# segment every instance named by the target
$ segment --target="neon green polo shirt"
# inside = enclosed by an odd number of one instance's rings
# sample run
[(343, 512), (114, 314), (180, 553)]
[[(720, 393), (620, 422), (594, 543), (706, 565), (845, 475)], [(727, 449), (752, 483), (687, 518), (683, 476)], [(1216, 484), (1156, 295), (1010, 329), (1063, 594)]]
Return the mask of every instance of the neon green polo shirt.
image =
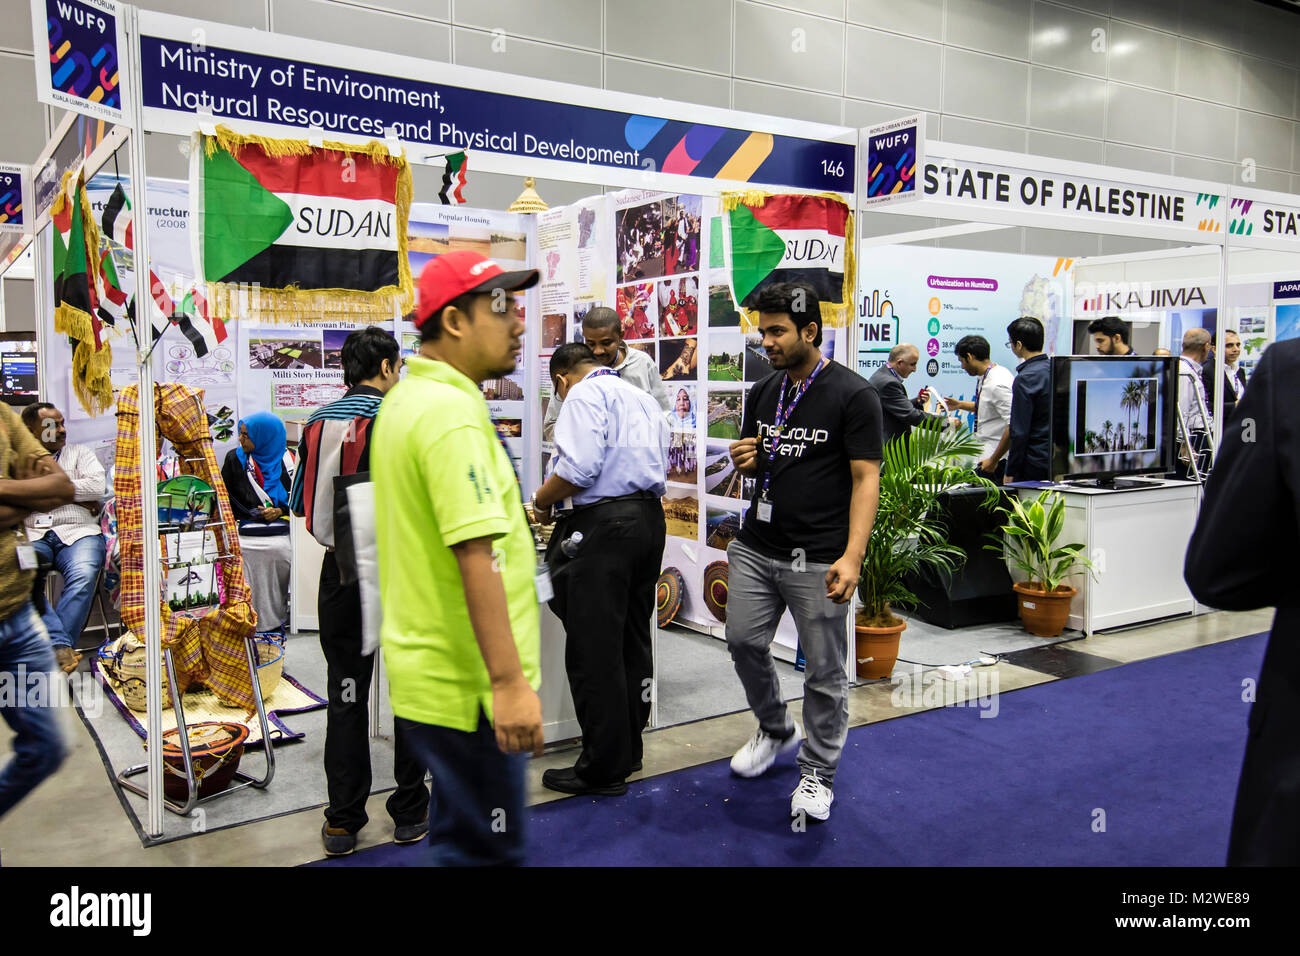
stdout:
[(449, 364), (413, 355), (406, 377), (387, 394), (377, 416), (370, 457), (376, 502), (376, 527), (383, 614), (381, 638), (394, 714), (410, 720), (465, 731), (477, 729), (480, 707), (492, 719), (490, 680), (471, 625), (458, 563), (450, 546), (484, 536), (493, 537), (507, 598), (510, 623), (524, 675), (535, 690), (540, 686), (539, 612), (534, 582), (536, 555), (513, 468), (499, 440), (480, 387)]

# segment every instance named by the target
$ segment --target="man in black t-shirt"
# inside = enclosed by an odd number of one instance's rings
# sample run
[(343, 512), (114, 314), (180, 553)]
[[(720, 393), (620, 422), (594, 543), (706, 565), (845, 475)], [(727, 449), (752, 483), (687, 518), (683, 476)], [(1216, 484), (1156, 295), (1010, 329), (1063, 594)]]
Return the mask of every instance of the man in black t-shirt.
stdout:
[(802, 779), (792, 795), (791, 816), (827, 820), (833, 795), (831, 788), (848, 728), (847, 617), (877, 507), (882, 428), (879, 396), (859, 375), (821, 355), (821, 310), (815, 291), (805, 283), (780, 283), (761, 290), (754, 299), (763, 346), (775, 373), (752, 387), (746, 399), (740, 440), (729, 447), (736, 470), (755, 479), (756, 489), (737, 538), (728, 547), (729, 577), (726, 639), (750, 706), (760, 722), (755, 736), (734, 755), (730, 768), (740, 776), (755, 777), (766, 771), (780, 754), (796, 748), (802, 736), (783, 702), (769, 647), (783, 612), (788, 609), (795, 622), (806, 661), (803, 715), (807, 734), (797, 759)]

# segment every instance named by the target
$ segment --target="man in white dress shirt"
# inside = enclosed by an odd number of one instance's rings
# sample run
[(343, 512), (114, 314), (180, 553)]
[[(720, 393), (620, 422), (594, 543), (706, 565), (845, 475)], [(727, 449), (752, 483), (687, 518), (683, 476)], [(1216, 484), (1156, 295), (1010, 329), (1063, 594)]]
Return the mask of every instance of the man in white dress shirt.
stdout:
[(99, 514), (106, 488), (104, 468), (87, 446), (67, 443), (64, 416), (53, 404), (37, 403), (24, 408), (22, 418), (28, 429), (52, 455), (74, 484), (75, 501), (50, 512), (30, 514), (24, 523), (27, 534), (43, 564), (51, 565), (61, 573), (64, 584), (57, 606), (48, 608), (43, 617), (60, 668), (67, 673), (75, 670), (80, 657), (73, 648), (85, 623), (105, 556), (105, 540), (101, 532)]
[(967, 335), (957, 342), (954, 351), (964, 371), (979, 379), (973, 401), (967, 401), (950, 398), (945, 400), (950, 409), (975, 412), (974, 434), (982, 443), (981, 459), (976, 466), (977, 474), (1001, 485), (1006, 467), (1005, 455), (1009, 446), (1011, 401), (1014, 374), (1011, 370), (992, 361), (990, 344), (982, 335)]
[[(622, 379), (638, 387), (653, 397), (666, 415), (671, 413), (672, 401), (655, 362), (647, 353), (629, 346), (623, 340), (620, 320), (616, 311), (606, 307), (594, 307), (585, 316), (582, 325), (584, 341), (593, 353), (598, 364), (614, 369)], [(554, 441), (554, 432), (564, 397), (556, 392), (549, 401), (543, 424), (543, 441)]]
[(649, 716), (649, 683), (652, 673), (651, 619), (667, 530), (661, 500), (665, 492), (669, 424), (654, 399), (601, 364), (587, 345), (572, 343), (559, 347), (551, 358), (550, 370), (557, 394), (565, 400), (555, 431), (556, 448), (550, 475), (533, 497), (533, 510), (541, 522), (549, 523), (553, 506), (568, 505), (552, 533), (546, 559), (551, 572), (554, 596), (548, 604), (565, 625), (567, 671), (583, 742), (582, 752), (573, 768), (545, 771), (542, 785), (564, 793), (618, 795), (626, 793), (626, 776), (641, 769), (641, 735)]

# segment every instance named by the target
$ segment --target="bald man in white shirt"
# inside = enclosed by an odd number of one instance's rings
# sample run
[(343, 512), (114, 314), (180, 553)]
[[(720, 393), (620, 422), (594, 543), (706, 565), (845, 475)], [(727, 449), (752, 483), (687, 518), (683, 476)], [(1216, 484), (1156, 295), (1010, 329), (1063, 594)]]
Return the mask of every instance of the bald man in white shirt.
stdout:
[(665, 492), (670, 428), (656, 401), (597, 361), (591, 349), (578, 342), (557, 348), (549, 366), (557, 394), (565, 401), (556, 425), (551, 474), (534, 495), (533, 510), (542, 523), (551, 521), (550, 509), (562, 503), (567, 507), (552, 534), (546, 558), (555, 595), (548, 604), (565, 625), (566, 665), (584, 750), (573, 768), (546, 771), (541, 782), (549, 789), (572, 794), (620, 795), (626, 792), (626, 777), (641, 768), (641, 735), (649, 716), (649, 683), (652, 673), (651, 620), (667, 530), (661, 500)]

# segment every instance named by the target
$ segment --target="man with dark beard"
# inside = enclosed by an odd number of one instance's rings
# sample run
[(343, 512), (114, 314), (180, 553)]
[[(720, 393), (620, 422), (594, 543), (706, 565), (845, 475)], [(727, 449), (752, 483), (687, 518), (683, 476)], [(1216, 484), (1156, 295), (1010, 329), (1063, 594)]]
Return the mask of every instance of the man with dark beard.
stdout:
[(730, 446), (731, 459), (739, 473), (756, 478), (755, 492), (738, 536), (728, 547), (729, 577), (726, 637), (738, 675), (759, 725), (755, 735), (732, 757), (731, 770), (741, 777), (755, 777), (765, 772), (780, 754), (798, 747), (802, 736), (782, 698), (770, 648), (780, 617), (788, 607), (795, 622), (806, 661), (803, 713), (807, 736), (797, 758), (801, 779), (792, 796), (791, 816), (827, 820), (833, 795), (831, 788), (847, 732), (847, 613), (858, 580), (878, 501), (882, 427), (879, 394), (850, 369), (821, 356), (821, 310), (815, 290), (805, 283), (780, 283), (762, 289), (754, 298), (762, 344), (774, 373), (752, 387), (745, 400), (741, 439)]

